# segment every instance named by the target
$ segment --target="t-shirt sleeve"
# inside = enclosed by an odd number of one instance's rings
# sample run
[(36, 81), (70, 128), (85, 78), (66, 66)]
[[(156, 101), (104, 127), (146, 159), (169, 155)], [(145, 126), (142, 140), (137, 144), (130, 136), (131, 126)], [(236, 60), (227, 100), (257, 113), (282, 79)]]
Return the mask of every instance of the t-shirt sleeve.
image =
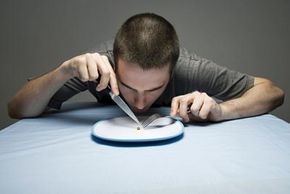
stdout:
[(211, 96), (223, 101), (241, 96), (244, 92), (253, 86), (254, 81), (254, 77), (237, 71), (231, 70), (225, 67), (218, 65), (212, 61), (198, 56), (195, 54), (189, 54), (186, 50), (182, 52), (178, 62), (177, 71), (177, 81), (181, 82), (183, 86), (183, 93), (187, 93), (191, 92), (196, 91), (204, 92)]
[(63, 103), (64, 102), (68, 100), (70, 98), (79, 93), (88, 89), (88, 82), (83, 82), (79, 79), (76, 77), (67, 81), (53, 96), (50, 100), (47, 106), (50, 108), (56, 109), (60, 109)]

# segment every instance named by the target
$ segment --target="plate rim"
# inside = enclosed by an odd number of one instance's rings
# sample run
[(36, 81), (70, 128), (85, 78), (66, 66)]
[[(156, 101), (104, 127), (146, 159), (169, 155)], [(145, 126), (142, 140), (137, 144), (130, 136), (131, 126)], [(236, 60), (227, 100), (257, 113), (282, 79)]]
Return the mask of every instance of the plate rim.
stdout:
[[(138, 139), (129, 139), (123, 138), (119, 139), (113, 138), (109, 138), (97, 135), (96, 132), (96, 125), (97, 127), (100, 123), (101, 122), (107, 121), (116, 118), (110, 118), (112, 119), (101, 120), (95, 123), (92, 128), (92, 135), (100, 139), (109, 141), (120, 142), (150, 142), (166, 140), (174, 138), (179, 136), (183, 134), (184, 132), (184, 126), (181, 121), (176, 120), (174, 124), (176, 123), (176, 124), (180, 125), (180, 128), (179, 133), (177, 133), (173, 135), (162, 137), (156, 138), (142, 139), (144, 138)], [(115, 117), (118, 118), (125, 118), (123, 117)]]

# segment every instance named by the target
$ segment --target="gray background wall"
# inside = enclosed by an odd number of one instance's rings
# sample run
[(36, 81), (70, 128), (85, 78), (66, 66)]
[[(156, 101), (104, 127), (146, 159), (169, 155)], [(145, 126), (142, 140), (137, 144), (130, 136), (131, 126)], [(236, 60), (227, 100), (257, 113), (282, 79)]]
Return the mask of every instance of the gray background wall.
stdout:
[[(88, 51), (105, 40), (112, 39), (122, 22), (133, 14), (144, 12), (152, 12), (162, 15), (174, 24), (179, 35), (182, 46), (194, 51), (199, 55), (213, 60), (217, 63), (239, 71), (246, 72), (255, 76), (267, 77), (272, 80), (286, 92), (286, 99), (284, 105), (272, 113), (290, 122), (290, 103), (287, 97), (290, 95), (289, 79), (290, 45), (290, 1), (284, 0), (259, 0), (227, 0), (157, 1), (116, 1), (108, 0), (104, 1), (90, 0), (52, 0), (48, 1), (32, 0), (1, 0), (0, 9), (0, 54), (1, 74), (0, 129), (16, 121), (8, 118), (6, 105), (8, 101), (24, 83), (28, 77), (35, 76), (51, 70), (67, 59)], [(81, 94), (73, 99), (74, 101), (85, 100), (94, 100), (89, 94)]]

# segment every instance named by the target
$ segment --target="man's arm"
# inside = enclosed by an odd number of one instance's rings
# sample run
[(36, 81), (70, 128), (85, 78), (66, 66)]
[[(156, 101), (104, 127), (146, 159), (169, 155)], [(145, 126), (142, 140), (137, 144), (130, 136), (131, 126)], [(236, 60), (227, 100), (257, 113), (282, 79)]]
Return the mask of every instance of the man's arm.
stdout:
[(281, 89), (276, 86), (269, 80), (262, 78), (256, 77), (254, 81), (254, 86), (245, 92), (241, 97), (220, 103), (222, 115), (214, 119), (219, 120), (226, 120), (238, 118), (245, 117), (253, 116), (269, 112), (283, 104), (284, 98), (284, 93)]
[(65, 82), (74, 77), (77, 77), (83, 81), (91, 81), (96, 80), (99, 76), (101, 77), (100, 82), (96, 89), (98, 91), (100, 91), (107, 87), (108, 84), (110, 84), (113, 92), (117, 95), (119, 94), (116, 78), (115, 74), (106, 56), (100, 55), (97, 53), (88, 54), (90, 53), (82, 55), (73, 58), (67, 61), (62, 64), (57, 68), (50, 72), (36, 79), (30, 81), (25, 84), (20, 90), (12, 99), (8, 104), (8, 112), (11, 118), (15, 118), (34, 117), (39, 115), (44, 112), (50, 100), (55, 93), (62, 87)]
[[(237, 98), (226, 101), (219, 104), (212, 98), (205, 93), (195, 92), (173, 98), (171, 108), (171, 115), (179, 115), (186, 121), (220, 121), (233, 119), (245, 117), (253, 116), (269, 112), (282, 104), (284, 99), (284, 93), (281, 89), (276, 86), (269, 80), (262, 78), (258, 78), (256, 77), (254, 81), (254, 85), (249, 89), (241, 96)], [(190, 110), (190, 113), (187, 112)]]
[(46, 108), (48, 103), (51, 98), (56, 92), (65, 82), (71, 78), (71, 77), (65, 70), (63, 66), (59, 66), (59, 67), (44, 75), (38, 78), (32, 80), (26, 83), (11, 100), (8, 104), (8, 112), (10, 117), (19, 119), (25, 117), (31, 117), (40, 115)]

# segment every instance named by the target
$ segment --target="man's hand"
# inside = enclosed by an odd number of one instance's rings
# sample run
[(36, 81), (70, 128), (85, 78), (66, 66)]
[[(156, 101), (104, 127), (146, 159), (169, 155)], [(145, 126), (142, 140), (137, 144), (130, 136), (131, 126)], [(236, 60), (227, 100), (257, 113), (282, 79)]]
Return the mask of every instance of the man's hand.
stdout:
[(93, 53), (91, 54), (86, 54), (75, 57), (66, 61), (59, 66), (55, 69), (45, 74), (26, 83), (17, 93), (11, 100), (8, 105), (8, 109), (9, 115), (13, 118), (35, 117), (39, 115), (45, 111), (50, 100), (55, 93), (70, 79), (74, 77), (77, 77), (83, 81), (94, 81), (100, 77), (100, 81), (96, 89), (98, 92), (104, 89), (110, 84), (112, 91), (115, 95), (119, 95), (119, 91), (115, 74), (110, 63), (109, 64), (108, 58), (97, 53)]
[(222, 109), (220, 105), (213, 98), (209, 97), (206, 93), (201, 93), (196, 91), (188, 94), (175, 97), (172, 99), (171, 108), (171, 116), (180, 116), (185, 122), (194, 121), (202, 122), (203, 121), (218, 121), (220, 117), (221, 119), (222, 113)]
[(66, 73), (67, 73), (72, 77), (77, 77), (81, 80), (85, 82), (86, 81), (94, 81), (98, 79), (100, 76), (100, 81), (96, 89), (98, 91), (105, 89), (109, 84), (114, 94), (119, 95), (119, 91), (117, 83), (116, 76), (108, 59), (107, 56), (101, 55), (98, 53), (89, 53), (78, 56), (77, 56), (65, 62), (61, 65), (64, 68)]

